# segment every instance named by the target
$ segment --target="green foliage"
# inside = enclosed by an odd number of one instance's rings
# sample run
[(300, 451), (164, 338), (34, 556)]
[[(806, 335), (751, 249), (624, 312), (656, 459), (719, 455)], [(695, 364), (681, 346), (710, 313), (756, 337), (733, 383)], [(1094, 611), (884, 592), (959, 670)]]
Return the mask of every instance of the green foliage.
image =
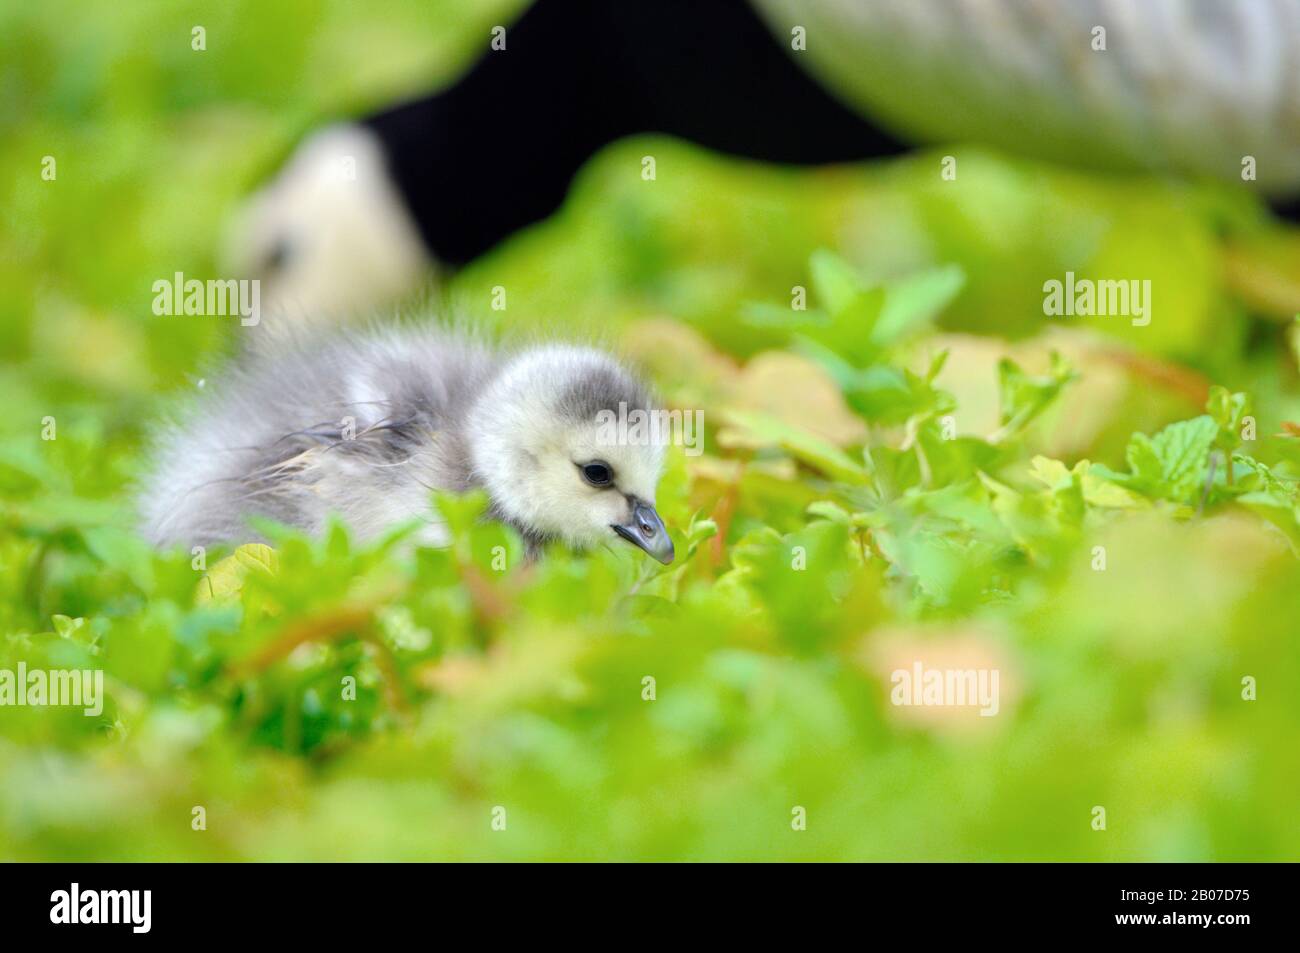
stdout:
[[(248, 545), (199, 565), (189, 553), (153, 554), (91, 505), (50, 510), (35, 473), (56, 466), (53, 495), (68, 501), (74, 471), (46, 455), (9, 454), (15, 498), (3, 539), (7, 625), (0, 666), (103, 668), (107, 700), (98, 718), (58, 709), (8, 708), (0, 725), (1, 821), (7, 857), (804, 858), (1288, 857), (1298, 849), (1274, 740), (1285, 736), (1297, 710), (1282, 688), (1298, 676), (1286, 620), (1300, 572), (1258, 521), (1229, 518), (1232, 506), (1294, 511), (1296, 483), (1285, 460), (1270, 468), (1241, 451), (1247, 399), (1216, 389), (1205, 415), (1132, 440), (1127, 473), (1024, 455), (1027, 429), (1075, 377), (1058, 355), (1041, 376), (1003, 360), (997, 371), (1001, 426), (985, 437), (944, 433), (956, 401), (937, 387), (943, 352), (917, 374), (906, 367), (910, 335), (889, 333), (862, 351), (808, 348), (879, 436), (854, 451), (772, 418), (734, 413), (763, 449), (750, 469), (777, 454), (797, 467), (777, 480), (792, 494), (810, 480), (821, 492), (792, 525), (763, 525), (761, 496), (742, 481), (728, 524), (690, 510), (687, 484), (670, 475), (659, 502), (674, 530), (680, 561), (662, 568), (626, 547), (577, 556), (557, 551), (530, 565), (510, 531), (482, 520), (482, 496), (436, 498), (455, 539), (447, 549), (416, 548), (405, 526), (373, 546), (357, 547), (340, 524), (315, 541), (266, 525), (274, 546)], [(993, 657), (1019, 686), (989, 730), (899, 722), (877, 652), (899, 638), (921, 650), (956, 638)], [(871, 286), (838, 259), (820, 252), (811, 265), (828, 329), (859, 318), (869, 298), (893, 301), (894, 326), (923, 334), (941, 294), (914, 290), (935, 279)], [(1207, 585), (1188, 641), (1161, 641), (1167, 622), (1131, 601), (1126, 615), (1088, 608), (1100, 582), (1153, 571), (1142, 550), (1159, 560), (1142, 599), (1178, 594), (1185, 577), (1230, 578), (1247, 551), (1251, 585)], [(880, 414), (855, 397), (869, 372), (896, 374), (901, 410)], [(1268, 672), (1270, 708), (1237, 700), (1240, 676)], [(1167, 503), (1185, 521), (1199, 503), (1208, 513), (1188, 526), (1132, 523)], [(1105, 803), (1127, 833), (1107, 839), (1088, 828), (1092, 804)], [(1191, 691), (1200, 714), (1169, 715), (1157, 700)], [(1169, 819), (1170, 772), (1181, 800), (1205, 808)], [(1233, 453), (1237, 478), (1212, 473), (1211, 454)], [(1094, 545), (1108, 547), (1114, 564), (1103, 573), (1090, 566)], [(809, 810), (808, 831), (789, 829), (792, 805)], [(207, 807), (208, 831), (191, 830), (191, 806)], [(493, 806), (507, 807), (508, 831), (490, 830)]]
[(991, 439), (997, 442), (1021, 433), (1030, 422), (1044, 411), (1061, 390), (1074, 376), (1070, 367), (1058, 354), (1052, 353), (1050, 373), (1040, 378), (1026, 374), (1012, 361), (1005, 359), (999, 363), (999, 390), (1001, 401), (1000, 428)]
[[(154, 552), (131, 531), (132, 482), (147, 460), (147, 429), (229, 344), (231, 327), (147, 315), (150, 281), (173, 272), (211, 274), (217, 232), (234, 200), (311, 122), (449, 78), (514, 5), (411, 2), (375, 14), (363, 4), (236, 4), (220, 14), (183, 2), (148, 11), (11, 6), (0, 15), (0, 55), (12, 95), (0, 110), (5, 217), (0, 240), (0, 666), (103, 670), (104, 710), (0, 706), (0, 859), (808, 859), (1295, 860), (1300, 674), (1295, 627), (1300, 587), (1300, 439), (1279, 434), (1300, 412), (1284, 346), (1261, 335), (1218, 279), (1222, 225), (1254, 219), (1233, 200), (1191, 188), (1096, 177), (964, 150), (960, 183), (939, 183), (932, 154), (859, 169), (798, 172), (735, 162), (659, 138), (617, 144), (590, 163), (563, 212), (457, 275), (448, 297), (489, 326), (488, 288), (506, 283), (516, 324), (563, 314), (567, 331), (616, 329), (653, 314), (698, 344), (695, 364), (673, 344), (661, 385), (676, 405), (706, 410), (706, 455), (672, 455), (658, 496), (679, 560), (664, 568), (626, 547), (526, 561), (518, 538), (482, 518), (482, 497), (438, 497), (453, 544), (422, 549), (407, 526), (364, 546), (335, 524), (318, 540), (259, 526), (269, 543), (197, 555)], [(1038, 337), (1043, 276), (1152, 277), (1160, 304), (1150, 328), (1076, 323), (1250, 392), (1216, 388), (1178, 414), (1144, 377), (1131, 395), (1109, 391), (1112, 367), (1080, 363), (1053, 338), (980, 366), (956, 329)], [(893, 668), (930, 652), (1000, 669), (1005, 691), (997, 718), (953, 710), (922, 721), (889, 702)], [(763, 405), (741, 399), (735, 379), (772, 351), (813, 368)], [(779, 411), (822, 382), (844, 427)], [(1082, 416), (1102, 419), (1065, 453), (1049, 441)], [(210, 19), (206, 60), (188, 51), (189, 28)], [(57, 186), (31, 174), (48, 152), (60, 157)], [(635, 174), (648, 147), (659, 159), (653, 185)], [(968, 423), (983, 396), (992, 408), (987, 427)], [(1107, 807), (1108, 831), (1090, 829), (1092, 806)], [(496, 805), (508, 809), (507, 831), (489, 826)], [(807, 809), (807, 830), (791, 829), (792, 807)], [(791, 308), (791, 288), (809, 289), (806, 309)], [(191, 828), (193, 807), (206, 807), (207, 830)]]

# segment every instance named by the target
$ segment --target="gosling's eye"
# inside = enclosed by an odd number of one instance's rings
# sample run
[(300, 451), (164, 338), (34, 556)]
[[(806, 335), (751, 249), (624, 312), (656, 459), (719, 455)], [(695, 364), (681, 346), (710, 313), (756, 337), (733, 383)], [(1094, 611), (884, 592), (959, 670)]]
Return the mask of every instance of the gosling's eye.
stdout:
[(274, 274), (284, 268), (292, 256), (292, 245), (286, 237), (278, 237), (266, 252), (260, 263), (260, 273), (266, 275)]
[(589, 484), (596, 487), (610, 486), (612, 479), (612, 472), (609, 466), (603, 462), (596, 461), (586, 464), (580, 464), (579, 468), (584, 480)]

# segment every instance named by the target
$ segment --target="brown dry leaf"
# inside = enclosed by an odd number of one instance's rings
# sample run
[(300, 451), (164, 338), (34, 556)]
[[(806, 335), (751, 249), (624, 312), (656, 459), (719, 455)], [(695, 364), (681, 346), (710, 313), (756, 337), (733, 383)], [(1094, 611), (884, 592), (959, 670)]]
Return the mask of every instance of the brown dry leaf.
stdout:
[(1105, 433), (1122, 421), (1124, 432), (1117, 437), (1124, 440), (1134, 430), (1151, 430), (1200, 410), (1208, 394), (1208, 382), (1198, 374), (1172, 363), (1125, 348), (1122, 344), (1084, 329), (1053, 326), (1034, 338), (1016, 342), (957, 333), (937, 335), (919, 353), (913, 369), (922, 372), (936, 352), (946, 348), (950, 355), (935, 383), (955, 396), (958, 407), (955, 416), (958, 433), (984, 437), (998, 428), (998, 362), (1006, 356), (1031, 373), (1046, 373), (1052, 350), (1062, 354), (1079, 372), (1079, 377), (1067, 387), (1033, 430), (1032, 450), (1052, 457), (1070, 460), (1095, 450)]
[(849, 410), (836, 384), (819, 366), (802, 356), (781, 351), (768, 351), (756, 355), (740, 372), (732, 392), (732, 403), (739, 408), (758, 411), (775, 418), (788, 425), (810, 432), (839, 447), (861, 444), (866, 438), (867, 430), (863, 421)]
[[(849, 409), (834, 381), (817, 364), (801, 356), (782, 351), (762, 352), (741, 368), (732, 359), (719, 352), (697, 331), (671, 319), (654, 319), (635, 323), (626, 332), (624, 342), (629, 353), (656, 376), (677, 406), (709, 406), (762, 415), (830, 444), (835, 449), (862, 443), (867, 437), (866, 424)], [(752, 449), (770, 444), (766, 441), (755, 442), (733, 428), (725, 428), (717, 433), (718, 445), (729, 449)]]
[(734, 484), (741, 478), (745, 465), (744, 461), (732, 458), (725, 458), (707, 455), (703, 455), (688, 460), (688, 467), (694, 484), (711, 483), (726, 486)]
[(707, 339), (692, 327), (668, 318), (656, 318), (633, 322), (623, 333), (623, 344), (628, 354), (670, 390), (682, 389), (694, 393), (705, 393), (728, 390), (738, 371), (736, 362), (715, 349)]
[(957, 431), (963, 435), (985, 437), (999, 426), (997, 374), (998, 362), (1010, 353), (1011, 345), (1006, 340), (958, 333), (933, 335), (920, 350), (912, 366), (913, 371), (923, 374), (937, 352), (948, 350), (948, 357), (935, 382), (938, 387), (951, 393), (956, 399), (958, 409), (954, 415)]
[(437, 690), (453, 696), (462, 694), (490, 673), (490, 664), (488, 658), (481, 654), (460, 654), (449, 656), (420, 667), (415, 673), (415, 680), (421, 687)]
[(951, 626), (905, 626), (874, 630), (865, 639), (858, 659), (865, 669), (881, 681), (887, 717), (900, 726), (927, 729), (944, 735), (959, 736), (992, 731), (1007, 723), (1022, 692), (1022, 683), (1013, 659), (997, 634), (980, 625), (969, 623)]
[(508, 643), (496, 643), (483, 653), (458, 653), (421, 666), (413, 675), (418, 685), (458, 697), (472, 698), (485, 707), (503, 709), (510, 706), (527, 705), (539, 700), (562, 698), (572, 701), (584, 697), (589, 689), (572, 671), (573, 662), (590, 643), (583, 633), (565, 630), (553, 630), (542, 637)]
[(783, 481), (790, 481), (797, 478), (798, 470), (793, 461), (787, 458), (745, 461), (706, 455), (688, 460), (688, 466), (693, 477), (700, 481), (728, 485), (737, 482), (745, 471), (766, 476)]

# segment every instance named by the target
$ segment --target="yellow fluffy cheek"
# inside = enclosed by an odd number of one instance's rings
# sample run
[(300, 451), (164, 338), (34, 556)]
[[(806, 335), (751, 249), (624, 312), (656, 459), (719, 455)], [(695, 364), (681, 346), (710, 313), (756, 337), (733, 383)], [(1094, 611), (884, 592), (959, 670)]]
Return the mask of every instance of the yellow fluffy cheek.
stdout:
[(562, 530), (569, 538), (583, 545), (594, 545), (612, 538), (611, 524), (625, 521), (628, 515), (626, 503), (619, 494), (611, 491), (592, 494), (581, 494), (585, 497), (571, 514)]
[(534, 524), (540, 529), (579, 545), (595, 545), (611, 535), (610, 524), (623, 521), (628, 517), (626, 500), (615, 490), (596, 490), (585, 484), (573, 466), (567, 463), (563, 466), (548, 467), (532, 506)]
[(623, 496), (614, 490), (606, 490), (598, 495), (589, 508), (590, 514), (589, 524), (603, 531), (607, 531), (610, 525), (617, 522), (626, 522), (630, 515), (627, 503)]

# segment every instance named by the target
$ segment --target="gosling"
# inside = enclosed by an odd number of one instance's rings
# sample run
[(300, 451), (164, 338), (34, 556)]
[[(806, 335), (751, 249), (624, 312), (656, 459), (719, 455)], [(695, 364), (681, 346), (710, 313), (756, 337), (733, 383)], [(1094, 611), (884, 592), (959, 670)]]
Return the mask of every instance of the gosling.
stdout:
[(402, 522), (422, 520), (421, 541), (434, 546), (448, 542), (446, 526), (434, 508), (431, 490), (485, 490), (491, 517), (516, 529), (534, 558), (553, 540), (582, 551), (621, 538), (666, 565), (674, 559), (674, 546), (653, 502), (666, 448), (652, 427), (644, 439), (628, 440), (628, 428), (608, 427), (609, 414), (654, 413), (648, 389), (614, 357), (596, 348), (553, 344), (506, 351), (456, 329), (429, 326), (340, 330), (320, 338), (282, 341), (272, 351), (251, 351), (206, 385), (196, 402), (156, 436), (153, 467), (140, 489), (142, 533), (159, 547), (191, 547), (256, 540), (249, 517), (261, 517), (317, 534), (332, 516), (341, 517), (358, 539), (372, 538)]

